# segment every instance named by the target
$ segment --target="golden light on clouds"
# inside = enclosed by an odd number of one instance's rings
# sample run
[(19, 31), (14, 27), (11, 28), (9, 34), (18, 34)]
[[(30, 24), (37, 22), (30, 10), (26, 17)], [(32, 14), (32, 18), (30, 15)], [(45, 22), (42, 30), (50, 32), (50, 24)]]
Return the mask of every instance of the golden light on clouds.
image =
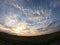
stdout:
[(29, 36), (36, 35), (37, 31), (38, 30), (33, 29), (32, 27), (28, 27), (29, 29), (30, 30), (26, 29), (26, 26), (27, 24), (23, 22), (24, 23), (21, 23), (15, 27), (13, 28), (8, 28), (0, 24), (0, 31), (8, 33), (13, 35), (24, 36)]
[[(23, 23), (21, 23), (17, 26), (13, 28), (9, 28), (4, 26), (0, 24), (0, 31), (13, 35), (20, 36), (35, 36), (39, 35), (48, 34), (54, 32), (53, 30), (55, 30), (55, 32), (58, 30), (52, 29), (46, 29), (49, 31), (43, 31), (39, 32), (39, 31), (31, 27), (28, 28), (30, 29), (26, 29), (26, 27), (27, 23), (26, 25), (23, 21)], [(24, 25), (24, 26), (23, 27), (23, 25)], [(59, 29), (60, 29), (60, 28), (59, 27)], [(40, 30), (41, 30), (41, 29), (40, 28)]]
[[(1, 0), (0, 4), (1, 2), (0, 11), (0, 32), (4, 32), (9, 34), (21, 36), (29, 36), (40, 35), (47, 34), (58, 31), (60, 28), (56, 27), (60, 25), (60, 20), (59, 20), (60, 18), (57, 19), (58, 16), (59, 18), (58, 14), (59, 16), (59, 11), (57, 12), (57, 9), (55, 13), (53, 8), (55, 8), (56, 5), (57, 6), (59, 6), (60, 4), (57, 4), (56, 2), (56, 4), (53, 2), (50, 4), (47, 3), (48, 1), (46, 3), (45, 5), (44, 1), (42, 2), (39, 1), (35, 2), (31, 0), (26, 0), (30, 3), (28, 3), (24, 0), (3, 0), (5, 1)], [(57, 14), (58, 15), (54, 15), (56, 12)], [(55, 21), (56, 23), (57, 24), (54, 23)], [(54, 7), (54, 3), (55, 5)], [(59, 21), (57, 21), (58, 19)], [(42, 4), (44, 5), (41, 5)]]

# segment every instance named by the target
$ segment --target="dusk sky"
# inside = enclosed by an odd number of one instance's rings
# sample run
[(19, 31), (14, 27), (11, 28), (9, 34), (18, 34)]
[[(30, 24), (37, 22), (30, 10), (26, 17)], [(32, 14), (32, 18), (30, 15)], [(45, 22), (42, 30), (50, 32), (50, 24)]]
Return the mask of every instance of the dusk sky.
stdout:
[[(0, 30), (4, 32), (9, 33), (9, 32), (13, 34), (22, 35), (22, 37), (25, 33), (25, 37), (27, 35), (39, 35), (46, 34), (52, 32), (58, 31), (60, 30), (56, 30), (53, 28), (58, 28), (59, 25), (60, 27), (60, 0), (0, 0)], [(47, 32), (46, 30), (47, 28)]]

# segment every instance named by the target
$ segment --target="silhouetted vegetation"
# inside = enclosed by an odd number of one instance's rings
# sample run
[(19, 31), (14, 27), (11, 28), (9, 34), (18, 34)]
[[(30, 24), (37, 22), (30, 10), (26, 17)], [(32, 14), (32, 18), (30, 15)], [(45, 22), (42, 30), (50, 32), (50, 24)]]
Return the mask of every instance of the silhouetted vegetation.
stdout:
[(60, 31), (58, 32), (57, 32), (50, 34), (38, 36), (32, 36), (28, 37), (27, 35), (27, 37), (23, 36), (17, 36), (11, 35), (1, 32), (0, 35), (0, 45), (59, 45), (60, 43), (59, 44), (60, 40)]

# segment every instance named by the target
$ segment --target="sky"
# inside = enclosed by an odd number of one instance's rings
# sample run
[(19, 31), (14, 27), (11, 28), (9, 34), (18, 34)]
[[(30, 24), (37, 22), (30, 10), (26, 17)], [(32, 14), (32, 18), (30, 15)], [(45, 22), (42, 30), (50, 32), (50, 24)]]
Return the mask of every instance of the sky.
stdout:
[(1, 27), (0, 25), (0, 30), (5, 29), (2, 31), (7, 30), (8, 30), (8, 33), (10, 30), (10, 33), (13, 29), (14, 31), (12, 32), (16, 33), (15, 32), (19, 34), (20, 32), (25, 33), (29, 34), (28, 35), (33, 32), (35, 34), (39, 31), (41, 31), (37, 34), (41, 34), (40, 33), (42, 30), (44, 34), (44, 30), (45, 32), (47, 27), (48, 29), (48, 31), (53, 31), (55, 30), (50, 28), (56, 28), (54, 27), (60, 26), (60, 0), (0, 0), (0, 23)]

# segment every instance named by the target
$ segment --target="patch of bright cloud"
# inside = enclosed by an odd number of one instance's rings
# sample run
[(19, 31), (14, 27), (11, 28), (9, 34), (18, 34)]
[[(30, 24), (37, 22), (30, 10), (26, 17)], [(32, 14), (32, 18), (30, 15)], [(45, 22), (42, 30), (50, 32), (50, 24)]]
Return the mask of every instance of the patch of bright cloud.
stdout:
[(9, 15), (5, 17), (5, 25), (9, 27), (15, 27), (19, 21), (18, 19), (18, 15), (16, 14), (11, 14), (13, 15)]

